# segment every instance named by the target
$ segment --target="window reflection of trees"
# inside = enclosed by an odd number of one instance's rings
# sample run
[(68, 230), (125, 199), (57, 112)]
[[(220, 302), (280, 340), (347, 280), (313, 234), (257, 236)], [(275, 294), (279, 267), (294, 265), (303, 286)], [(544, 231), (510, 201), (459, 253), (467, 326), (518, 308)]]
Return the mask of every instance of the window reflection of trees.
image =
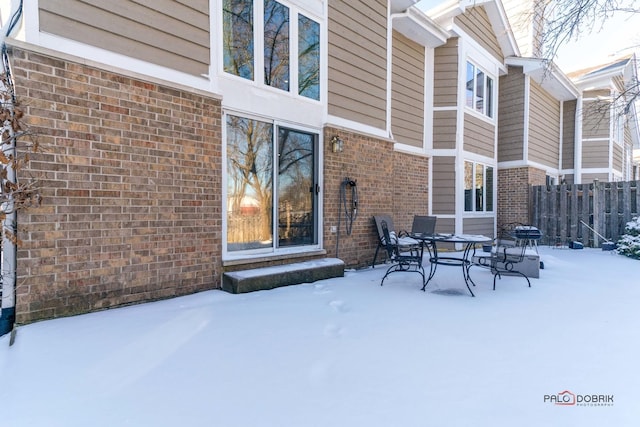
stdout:
[[(271, 246), (272, 238), (272, 203), (273, 171), (272, 167), (273, 131), (271, 124), (249, 119), (232, 116), (227, 116), (228, 209), (227, 240), (230, 245), (228, 249), (251, 249)], [(240, 243), (243, 245), (231, 245)]]
[(289, 91), (289, 19), (289, 8), (273, 0), (265, 0), (264, 5), (264, 56), (265, 84), (274, 87), (284, 90)]
[(223, 35), (224, 57), (224, 71), (247, 79), (253, 80), (254, 65), (253, 28), (253, 0), (224, 0), (223, 7)]
[(280, 246), (308, 244), (314, 243), (313, 187), (314, 165), (313, 155), (314, 139), (313, 135), (284, 128), (280, 128), (278, 142), (279, 149), (278, 164), (278, 234)]
[(319, 78), (320, 62), (320, 27), (318, 23), (302, 15), (299, 15), (298, 23), (299, 63), (299, 86), (298, 90), (300, 95), (313, 99), (319, 100), (320, 88)]

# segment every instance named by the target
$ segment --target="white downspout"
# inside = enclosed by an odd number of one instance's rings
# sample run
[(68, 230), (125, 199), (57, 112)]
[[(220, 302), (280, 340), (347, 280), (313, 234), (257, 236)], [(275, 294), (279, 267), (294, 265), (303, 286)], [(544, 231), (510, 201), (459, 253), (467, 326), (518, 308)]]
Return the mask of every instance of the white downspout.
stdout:
[(579, 95), (576, 102), (575, 123), (574, 150), (574, 184), (582, 184), (582, 136), (583, 114), (583, 99), (582, 95)]

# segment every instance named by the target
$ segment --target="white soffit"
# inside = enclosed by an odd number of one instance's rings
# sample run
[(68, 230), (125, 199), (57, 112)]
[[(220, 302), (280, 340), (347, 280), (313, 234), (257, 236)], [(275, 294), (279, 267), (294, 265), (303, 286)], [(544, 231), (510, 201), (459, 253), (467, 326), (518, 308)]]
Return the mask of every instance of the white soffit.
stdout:
[(393, 29), (398, 31), (405, 36), (415, 42), (428, 47), (434, 48), (445, 44), (449, 36), (447, 32), (422, 12), (416, 8), (412, 7), (402, 13), (392, 15), (393, 21)]

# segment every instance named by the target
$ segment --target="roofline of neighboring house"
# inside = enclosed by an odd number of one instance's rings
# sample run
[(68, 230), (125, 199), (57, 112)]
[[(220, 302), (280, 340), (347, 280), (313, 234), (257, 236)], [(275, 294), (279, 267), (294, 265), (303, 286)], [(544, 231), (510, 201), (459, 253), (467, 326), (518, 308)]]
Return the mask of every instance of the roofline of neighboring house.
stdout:
[(437, 24), (437, 23), (416, 7), (411, 7), (401, 13), (395, 13), (391, 15), (394, 29), (415, 42), (428, 47), (434, 48), (445, 44), (449, 37), (449, 33)]
[[(571, 78), (575, 85), (583, 90), (593, 89), (610, 85), (613, 78), (618, 76), (625, 77), (625, 69), (635, 63), (635, 54), (631, 54), (613, 61), (583, 70), (577, 71), (570, 73)], [(636, 73), (634, 67), (630, 67), (631, 71), (634, 76)], [(611, 66), (616, 63), (620, 63), (621, 65), (611, 68)]]
[(443, 27), (451, 31), (453, 26), (453, 19), (457, 16), (465, 13), (466, 9), (484, 5), (488, 15), (496, 37), (505, 56), (506, 57), (515, 56), (519, 56), (520, 52), (514, 35), (509, 24), (509, 21), (501, 1), (497, 0), (449, 0), (425, 12), (431, 18)]
[(580, 95), (580, 91), (567, 75), (563, 72), (551, 61), (539, 58), (519, 57), (510, 57), (505, 59), (506, 65), (518, 66), (523, 68), (523, 72), (532, 78), (548, 92), (557, 99), (561, 101), (565, 101), (575, 99)]

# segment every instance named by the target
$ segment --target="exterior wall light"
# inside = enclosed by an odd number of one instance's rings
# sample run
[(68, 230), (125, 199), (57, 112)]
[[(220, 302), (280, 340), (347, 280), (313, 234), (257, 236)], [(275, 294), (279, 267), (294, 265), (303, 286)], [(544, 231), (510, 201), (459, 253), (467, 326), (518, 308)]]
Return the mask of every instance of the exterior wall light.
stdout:
[(336, 135), (331, 138), (332, 150), (335, 153), (342, 152), (344, 147), (343, 146), (344, 142), (343, 141), (340, 137)]

